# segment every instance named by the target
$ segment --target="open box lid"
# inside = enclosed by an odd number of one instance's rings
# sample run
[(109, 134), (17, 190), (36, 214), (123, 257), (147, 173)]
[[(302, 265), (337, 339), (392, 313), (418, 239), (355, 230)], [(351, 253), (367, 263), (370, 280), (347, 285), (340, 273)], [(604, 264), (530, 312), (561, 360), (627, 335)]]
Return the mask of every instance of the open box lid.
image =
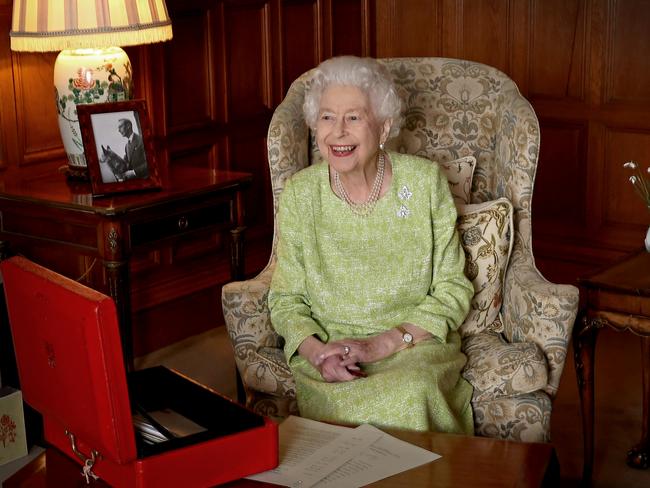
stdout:
[(0, 263), (21, 386), (25, 401), (46, 417), (56, 421), (91, 448), (121, 464), (136, 459), (136, 449), (123, 356), (114, 301), (105, 295), (20, 257), (14, 257)]

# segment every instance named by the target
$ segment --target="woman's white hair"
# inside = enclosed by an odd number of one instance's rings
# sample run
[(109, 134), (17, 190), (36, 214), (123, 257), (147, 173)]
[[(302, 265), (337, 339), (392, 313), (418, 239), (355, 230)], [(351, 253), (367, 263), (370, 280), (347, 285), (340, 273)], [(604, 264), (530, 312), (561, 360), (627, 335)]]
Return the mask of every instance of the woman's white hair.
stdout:
[(402, 117), (401, 112), (402, 104), (387, 68), (372, 58), (363, 58), (352, 56), (342, 56), (329, 59), (323, 62), (315, 69), (307, 90), (303, 106), (304, 116), (310, 128), (315, 129), (319, 114), (321, 96), (329, 85), (340, 85), (357, 87), (368, 95), (372, 111), (378, 122), (382, 125), (387, 119), (392, 119), (392, 125), (388, 138), (394, 137), (399, 133)]

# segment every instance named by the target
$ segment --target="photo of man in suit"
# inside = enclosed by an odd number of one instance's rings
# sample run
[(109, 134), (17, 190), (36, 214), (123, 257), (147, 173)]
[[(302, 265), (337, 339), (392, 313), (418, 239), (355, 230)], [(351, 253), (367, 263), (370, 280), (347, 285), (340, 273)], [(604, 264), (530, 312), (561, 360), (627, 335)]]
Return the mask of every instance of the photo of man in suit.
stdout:
[[(148, 178), (148, 169), (142, 136), (134, 131), (132, 123), (130, 119), (121, 118), (118, 122), (118, 130), (121, 135), (127, 139), (125, 146), (124, 159), (130, 177), (139, 178)], [(132, 174), (129, 170), (133, 172)]]

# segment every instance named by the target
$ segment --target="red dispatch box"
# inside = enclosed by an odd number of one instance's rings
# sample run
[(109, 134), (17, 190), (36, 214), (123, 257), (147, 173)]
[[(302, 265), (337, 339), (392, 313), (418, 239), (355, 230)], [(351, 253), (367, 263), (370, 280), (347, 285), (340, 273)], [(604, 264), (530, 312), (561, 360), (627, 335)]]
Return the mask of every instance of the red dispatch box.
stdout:
[[(268, 419), (258, 415), (177, 373), (162, 367), (151, 368), (126, 374), (123, 359), (115, 307), (111, 298), (20, 257), (15, 257), (0, 263), (3, 278), (21, 385), (25, 400), (43, 415), (46, 440), (85, 467), (89, 477), (97, 476), (112, 485), (120, 487), (194, 487), (211, 486), (277, 467), (278, 461), (277, 425)], [(146, 429), (134, 427), (134, 422), (149, 424)], [(154, 436), (145, 431), (155, 429)]]

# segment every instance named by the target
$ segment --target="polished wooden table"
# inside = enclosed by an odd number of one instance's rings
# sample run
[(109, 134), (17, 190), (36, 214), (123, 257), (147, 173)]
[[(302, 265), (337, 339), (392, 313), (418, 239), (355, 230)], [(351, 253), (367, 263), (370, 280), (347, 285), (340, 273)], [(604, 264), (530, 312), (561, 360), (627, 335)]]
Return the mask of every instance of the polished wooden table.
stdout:
[(583, 482), (589, 483), (592, 477), (594, 448), (594, 367), (596, 341), (599, 329), (607, 326), (618, 331), (628, 331), (641, 336), (643, 399), (642, 433), (640, 442), (627, 453), (627, 464), (633, 467), (645, 469), (649, 467), (650, 443), (650, 253), (641, 251), (591, 276), (578, 280), (585, 295), (585, 303), (578, 316), (573, 333), (576, 372), (581, 403), (583, 430), (584, 452)]
[[(212, 170), (208, 168), (166, 164), (161, 167), (162, 190), (148, 190), (97, 198), (92, 195), (89, 183), (70, 181), (55, 171), (35, 175), (25, 171), (15, 175), (6, 175), (0, 181), (0, 254), (19, 253), (73, 279), (83, 278), (84, 283), (106, 293), (114, 299), (118, 310), (125, 358), (128, 367), (133, 366), (130, 261), (135, 252), (156, 249), (156, 245), (180, 246), (183, 241), (203, 231), (232, 231), (231, 279), (243, 278), (242, 231), (244, 227), (242, 193), (253, 177), (247, 173)], [(92, 269), (96, 261), (102, 265)]]
[[(486, 487), (559, 487), (559, 468), (554, 448), (549, 444), (512, 442), (486, 438), (434, 433), (420, 433), (389, 431), (392, 435), (441, 455), (439, 460), (395, 475), (370, 485), (379, 488), (470, 487), (475, 488)], [(16, 487), (51, 488), (87, 486), (80, 473), (80, 466), (53, 448), (49, 449), (4, 483), (5, 488)], [(232, 488), (257, 488), (278, 486), (243, 479), (223, 485)], [(100, 481), (94, 481), (91, 486), (107, 486)]]

